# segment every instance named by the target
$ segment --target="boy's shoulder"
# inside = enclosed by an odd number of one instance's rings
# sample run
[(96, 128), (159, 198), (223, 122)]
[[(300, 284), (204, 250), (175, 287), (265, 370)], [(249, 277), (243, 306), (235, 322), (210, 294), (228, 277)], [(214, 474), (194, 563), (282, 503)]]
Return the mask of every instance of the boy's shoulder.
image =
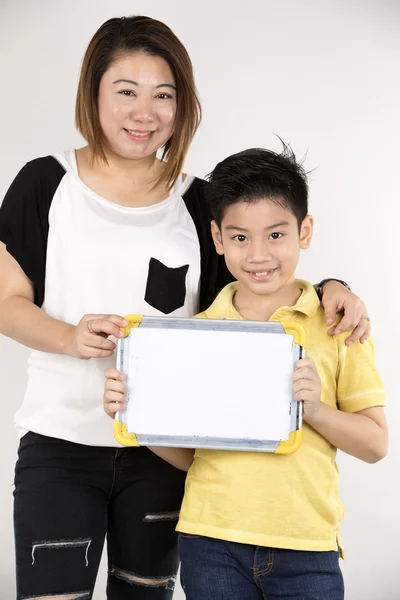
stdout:
[(212, 304), (204, 311), (196, 315), (195, 318), (216, 319), (242, 319), (242, 318), (233, 307), (232, 299), (237, 289), (237, 282), (232, 282), (225, 286), (217, 296)]

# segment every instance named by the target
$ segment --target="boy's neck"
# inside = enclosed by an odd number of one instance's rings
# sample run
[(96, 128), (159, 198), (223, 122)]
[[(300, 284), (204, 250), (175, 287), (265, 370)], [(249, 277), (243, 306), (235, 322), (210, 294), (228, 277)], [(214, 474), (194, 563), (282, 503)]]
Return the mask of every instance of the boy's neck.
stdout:
[(235, 308), (242, 317), (248, 320), (264, 321), (268, 321), (275, 312), (284, 306), (294, 306), (300, 297), (302, 292), (300, 287), (294, 279), (276, 292), (271, 294), (256, 294), (252, 292), (238, 282), (238, 288), (233, 299), (233, 304)]

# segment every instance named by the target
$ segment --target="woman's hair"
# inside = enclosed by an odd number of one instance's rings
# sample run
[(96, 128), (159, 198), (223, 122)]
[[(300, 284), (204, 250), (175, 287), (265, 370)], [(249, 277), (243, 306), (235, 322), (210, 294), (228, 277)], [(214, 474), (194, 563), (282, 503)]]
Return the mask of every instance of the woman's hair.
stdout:
[(168, 64), (174, 76), (177, 94), (177, 109), (173, 134), (163, 148), (162, 159), (166, 161), (166, 166), (159, 180), (165, 182), (171, 189), (180, 173), (189, 147), (201, 120), (201, 107), (195, 85), (192, 64), (186, 49), (169, 27), (160, 21), (144, 16), (113, 18), (105, 22), (97, 31), (89, 44), (83, 60), (77, 94), (75, 116), (77, 129), (87, 141), (92, 153), (92, 160), (101, 159), (107, 162), (104, 146), (104, 136), (100, 123), (98, 102), (100, 81), (104, 74), (116, 59), (133, 52), (142, 52), (163, 58)]

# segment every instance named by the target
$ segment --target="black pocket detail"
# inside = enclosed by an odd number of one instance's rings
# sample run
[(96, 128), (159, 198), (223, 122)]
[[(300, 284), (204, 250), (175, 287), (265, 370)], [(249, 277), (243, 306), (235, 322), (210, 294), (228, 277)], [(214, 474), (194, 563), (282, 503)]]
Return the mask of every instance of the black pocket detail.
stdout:
[(145, 295), (145, 301), (153, 307), (163, 313), (168, 314), (183, 306), (186, 298), (186, 275), (190, 265), (186, 265), (176, 268), (171, 268), (166, 266), (155, 258), (150, 258), (147, 283)]

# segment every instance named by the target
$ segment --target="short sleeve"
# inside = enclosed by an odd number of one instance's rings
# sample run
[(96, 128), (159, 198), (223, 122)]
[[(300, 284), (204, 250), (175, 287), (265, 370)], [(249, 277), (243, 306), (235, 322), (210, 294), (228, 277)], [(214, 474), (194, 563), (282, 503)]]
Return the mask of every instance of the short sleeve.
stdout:
[(370, 337), (363, 345), (358, 341), (349, 346), (345, 346), (345, 340), (349, 333), (343, 333), (338, 338), (339, 363), (337, 377), (337, 398), (339, 409), (346, 412), (355, 412), (376, 406), (383, 406), (386, 404), (385, 393), (383, 383), (375, 364), (375, 356), (374, 343)]
[(200, 306), (200, 310), (206, 310), (212, 303), (218, 294), (226, 285), (234, 280), (226, 266), (224, 257), (217, 254), (211, 234), (211, 224), (212, 216), (209, 208), (206, 191), (209, 184), (205, 181), (195, 177), (193, 182), (183, 196), (184, 201), (189, 213), (194, 221), (199, 240), (201, 255)]
[(34, 285), (35, 293), (35, 302), (38, 306), (42, 305), (44, 297), (44, 285), (48, 231), (49, 226), (48, 215), (53, 197), (65, 173), (64, 169), (55, 158), (50, 156), (31, 161), (24, 166), (14, 180), (6, 194), (0, 209), (0, 241), (6, 245), (7, 251), (11, 254)]

